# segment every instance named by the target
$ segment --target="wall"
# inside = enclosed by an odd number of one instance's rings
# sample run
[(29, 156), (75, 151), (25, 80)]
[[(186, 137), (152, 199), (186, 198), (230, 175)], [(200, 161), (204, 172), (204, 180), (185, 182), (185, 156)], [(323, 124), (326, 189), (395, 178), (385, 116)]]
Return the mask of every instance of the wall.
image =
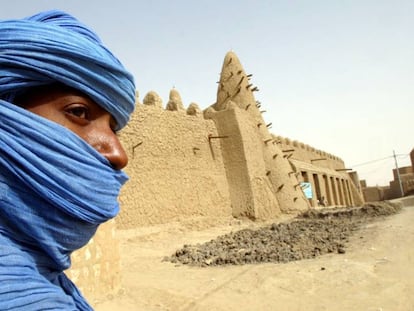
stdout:
[(72, 267), (66, 273), (71, 280), (77, 285), (83, 294), (87, 297), (90, 302), (115, 293), (121, 288), (120, 260), (119, 241), (116, 235), (116, 225), (115, 220), (111, 220), (100, 226), (97, 233), (89, 242), (85, 247), (72, 254)]
[(209, 116), (216, 122), (220, 138), (221, 151), (223, 155), (226, 172), (226, 176), (229, 187), (232, 210), (232, 215), (236, 217), (245, 217), (253, 219), (265, 219), (274, 218), (281, 214), (279, 203), (274, 195), (271, 183), (266, 175), (266, 165), (263, 155), (261, 141), (258, 137), (257, 129), (255, 124), (251, 124), (249, 119), (238, 107), (234, 106), (232, 108), (216, 112)]
[(381, 201), (385, 200), (387, 191), (384, 187), (367, 187), (369, 188), (364, 188), (363, 193), (365, 202), (372, 202)]
[[(136, 226), (167, 222), (195, 216), (209, 217), (236, 216), (260, 220), (276, 218), (282, 213), (298, 213), (318, 204), (318, 200), (325, 198), (329, 206), (347, 206), (360, 205), (363, 201), (356, 172), (349, 175), (344, 163), (340, 158), (302, 143), (271, 134), (262, 114), (260, 104), (255, 100), (254, 93), (259, 89), (251, 83), (251, 76), (245, 72), (235, 53), (230, 52), (225, 55), (218, 84), (217, 99), (215, 104), (201, 112), (197, 105), (193, 103), (185, 110), (178, 90), (171, 90), (168, 101), (164, 108), (160, 97), (154, 92), (148, 93), (135, 111), (129, 124), (122, 132), (120, 137), (129, 154), (130, 161), (126, 171), (130, 176), (130, 180), (123, 189), (120, 197), (122, 209), (117, 221), (120, 228), (132, 228)], [(311, 182), (314, 193), (313, 199), (307, 201), (299, 184), (306, 179)]]
[(362, 205), (364, 201), (360, 184), (357, 172), (351, 171), (345, 167), (344, 161), (338, 157), (298, 141), (280, 136), (274, 136), (285, 157), (289, 158), (291, 163), (301, 182), (307, 182), (311, 183), (313, 195), (309, 202), (312, 207), (320, 206), (324, 204), (327, 206), (357, 206)]
[[(138, 226), (173, 221), (192, 216), (211, 216), (218, 217), (231, 215), (231, 207), (229, 193), (219, 141), (209, 139), (209, 136), (217, 136), (217, 130), (213, 121), (204, 119), (201, 113), (190, 115), (184, 109), (172, 110), (166, 110), (159, 106), (160, 102), (155, 101), (156, 96), (152, 93), (153, 101), (145, 100), (145, 104), (138, 105), (130, 123), (122, 132), (121, 139), (129, 155), (129, 164), (125, 171), (131, 178), (123, 188), (120, 195), (121, 211), (117, 219), (120, 228), (132, 228)], [(173, 90), (170, 95), (170, 108), (177, 97), (177, 92)]]
[[(402, 167), (398, 168), (398, 174), (397, 169), (393, 169), (393, 180), (389, 182), (389, 187), (382, 187), (382, 193), (376, 197), (376, 201), (381, 200), (389, 200), (399, 198), (402, 196), (408, 196), (414, 194), (414, 149), (412, 149), (411, 153), (410, 151), (411, 166)], [(364, 196), (366, 201), (374, 201), (374, 196), (376, 187), (366, 187), (365, 180), (360, 183), (362, 184)], [(402, 190), (403, 193), (401, 193), (401, 186)]]
[[(414, 174), (411, 165), (406, 167), (401, 167), (398, 169), (401, 182), (401, 186), (398, 177), (397, 170), (393, 169), (394, 180), (389, 182), (389, 194), (387, 198), (388, 199), (398, 198), (405, 195), (414, 194)], [(401, 194), (401, 187), (403, 192)]]

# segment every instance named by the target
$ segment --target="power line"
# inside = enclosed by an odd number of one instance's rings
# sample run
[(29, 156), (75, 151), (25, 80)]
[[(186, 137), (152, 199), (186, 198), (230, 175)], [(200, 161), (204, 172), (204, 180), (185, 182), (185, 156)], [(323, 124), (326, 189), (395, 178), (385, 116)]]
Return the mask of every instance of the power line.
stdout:
[[(381, 161), (392, 158), (394, 158), (394, 156), (394, 155), (390, 155), (392, 156), (388, 156), (383, 158), (370, 161), (354, 165), (351, 165), (352, 168), (366, 165)], [(398, 157), (405, 156), (405, 157), (409, 155), (407, 154), (398, 154), (396, 155), (395, 156)]]
[(394, 156), (390, 156), (383, 158), (370, 161), (362, 163), (355, 165), (350, 166), (353, 168), (355, 167), (362, 166), (370, 164), (381, 161), (388, 159), (393, 157)]

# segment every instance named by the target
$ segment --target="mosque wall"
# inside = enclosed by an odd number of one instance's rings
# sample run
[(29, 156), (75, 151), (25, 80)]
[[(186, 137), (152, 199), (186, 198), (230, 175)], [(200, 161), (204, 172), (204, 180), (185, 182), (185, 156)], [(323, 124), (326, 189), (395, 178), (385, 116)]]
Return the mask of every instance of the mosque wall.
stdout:
[(309, 202), (312, 207), (325, 204), (327, 206), (355, 206), (362, 205), (364, 201), (359, 179), (357, 172), (347, 169), (343, 160), (336, 156), (308, 145), (301, 142), (280, 136), (274, 136), (277, 142), (285, 156), (289, 157), (290, 161), (298, 175), (301, 182), (310, 182), (313, 194)]
[[(192, 216), (209, 216), (218, 217), (232, 215), (228, 186), (219, 139), (210, 138), (218, 136), (216, 128), (213, 121), (204, 119), (201, 112), (194, 111), (190, 115), (185, 109), (166, 110), (145, 100), (145, 104), (139, 104), (130, 123), (123, 131), (121, 137), (129, 155), (129, 164), (125, 171), (131, 178), (123, 188), (120, 196), (121, 212), (117, 219), (119, 227), (126, 228), (178, 220)], [(176, 94), (172, 91), (169, 103), (173, 102)]]
[(262, 148), (262, 142), (260, 138), (255, 124), (251, 122), (246, 113), (234, 106), (233, 108), (212, 113), (210, 116), (217, 126), (221, 149), (223, 156), (227, 181), (230, 193), (230, 198), (232, 209), (232, 215), (236, 217), (245, 217), (253, 219), (264, 219), (275, 218), (281, 213), (278, 201), (274, 196), (272, 186), (266, 174), (266, 165)]
[[(236, 55), (229, 51), (223, 63), (217, 95), (217, 102), (202, 112), (194, 102), (186, 109), (177, 90), (171, 90), (168, 101), (164, 108), (162, 100), (155, 92), (148, 93), (141, 104), (137, 98), (137, 107), (130, 122), (120, 135), (121, 140), (126, 147), (130, 160), (126, 171), (130, 178), (120, 194), (121, 212), (117, 219), (118, 228), (132, 228), (136, 226), (168, 222), (195, 216), (218, 217), (225, 216), (246, 217), (259, 220), (279, 217), (280, 213), (296, 213), (318, 205), (335, 206), (350, 206), (363, 204), (357, 172), (348, 172), (342, 159), (334, 155), (300, 142), (272, 134), (262, 115), (261, 104), (256, 101), (253, 92), (259, 90), (251, 84), (251, 75), (246, 74)], [(303, 182), (310, 183), (313, 197), (306, 198), (301, 187)]]

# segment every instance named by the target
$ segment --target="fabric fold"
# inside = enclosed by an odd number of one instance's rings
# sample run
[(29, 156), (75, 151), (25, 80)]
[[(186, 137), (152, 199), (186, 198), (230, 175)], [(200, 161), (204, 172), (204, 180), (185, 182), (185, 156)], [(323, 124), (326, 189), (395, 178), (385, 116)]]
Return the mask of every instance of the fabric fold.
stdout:
[(0, 98), (13, 102), (15, 94), (23, 91), (31, 87), (59, 82), (79, 90), (85, 93), (106, 110), (112, 114), (117, 123), (117, 130), (121, 129), (127, 123), (135, 105), (135, 87), (133, 77), (123, 66), (120, 62), (102, 43), (96, 34), (71, 16), (60, 11), (49, 11), (21, 20), (0, 21)]
[(133, 79), (118, 60), (102, 43), (96, 34), (67, 13), (59, 11), (47, 11), (22, 20), (0, 21), (0, 310), (92, 310), (90, 306), (76, 287), (66, 276), (63, 271), (70, 267), (70, 254), (88, 243), (100, 224), (115, 216), (119, 211), (118, 197), (121, 186), (126, 182), (127, 176), (121, 171), (114, 169), (106, 158), (70, 130), (13, 104), (15, 98), (33, 87), (59, 83), (73, 88), (83, 93), (112, 115), (117, 123), (117, 130), (125, 126), (135, 106), (135, 88)]

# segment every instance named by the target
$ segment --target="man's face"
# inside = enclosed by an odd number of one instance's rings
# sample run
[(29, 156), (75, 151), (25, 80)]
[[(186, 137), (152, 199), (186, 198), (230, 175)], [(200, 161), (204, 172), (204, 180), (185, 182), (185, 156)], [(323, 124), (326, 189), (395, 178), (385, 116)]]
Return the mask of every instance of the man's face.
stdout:
[(85, 95), (73, 89), (57, 87), (49, 89), (43, 88), (42, 91), (29, 92), (22, 101), (15, 103), (34, 113), (57, 123), (67, 128), (79, 136), (105, 157), (112, 165), (116, 169), (122, 169), (128, 164), (128, 157), (119, 140), (114, 130), (116, 126), (115, 122), (110, 114)]

